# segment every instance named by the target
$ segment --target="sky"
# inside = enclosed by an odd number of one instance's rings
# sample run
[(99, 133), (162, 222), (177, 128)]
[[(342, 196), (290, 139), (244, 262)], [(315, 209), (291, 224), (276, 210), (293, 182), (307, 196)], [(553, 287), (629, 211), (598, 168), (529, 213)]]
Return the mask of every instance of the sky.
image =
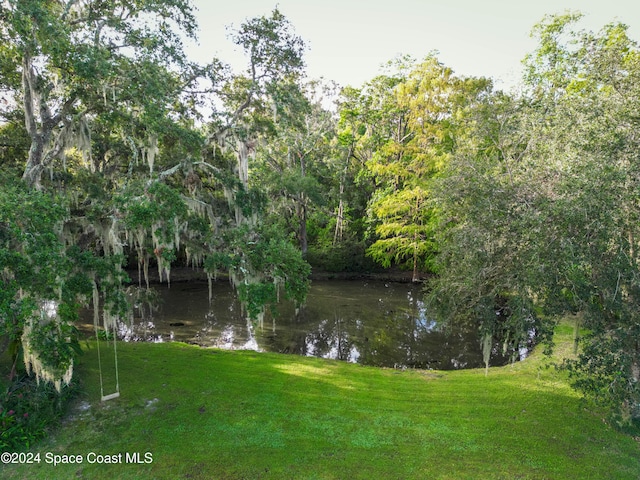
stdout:
[(308, 48), (305, 55), (308, 77), (332, 80), (343, 86), (349, 85), (358, 87), (382, 72), (381, 66), (399, 55), (409, 55), (419, 60), (435, 50), (439, 60), (459, 75), (492, 77), (498, 88), (509, 89), (515, 86), (520, 78), (522, 58), (536, 47), (529, 35), (532, 27), (547, 14), (562, 13), (567, 10), (583, 12), (585, 16), (579, 26), (596, 32), (609, 22), (620, 21), (629, 26), (629, 36), (640, 42), (640, 0), (384, 0), (193, 0), (200, 27), (199, 45), (192, 44), (187, 48), (193, 60), (206, 62), (217, 56), (239, 71), (246, 66), (246, 60), (228, 37), (229, 27), (237, 27), (246, 19), (270, 14), (276, 5), (292, 24), (297, 35), (302, 37)]

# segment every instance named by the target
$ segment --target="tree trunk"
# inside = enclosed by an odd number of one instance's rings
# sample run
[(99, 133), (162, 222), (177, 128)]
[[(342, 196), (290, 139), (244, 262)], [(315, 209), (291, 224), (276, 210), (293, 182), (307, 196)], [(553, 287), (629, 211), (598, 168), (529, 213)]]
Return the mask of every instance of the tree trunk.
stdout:
[(25, 55), (22, 61), (22, 79), (25, 127), (30, 138), (31, 144), (22, 179), (31, 187), (40, 188), (40, 180), (43, 169), (42, 162), (44, 151), (46, 136), (38, 129), (37, 114), (38, 111), (43, 112), (42, 103), (39, 95), (35, 88), (37, 81), (30, 55)]
[[(300, 193), (299, 200), (300, 219), (299, 234), (301, 252), (303, 257), (306, 257), (307, 252), (308, 248), (306, 219), (306, 202), (305, 195), (304, 191)], [(300, 161), (301, 173), (302, 177), (306, 177), (306, 170), (305, 155), (299, 155)]]
[(249, 149), (246, 141), (240, 140), (238, 143), (238, 152), (237, 156), (238, 162), (238, 178), (246, 190), (248, 187), (248, 179), (249, 175), (248, 171)]
[[(344, 205), (342, 197), (339, 202), (338, 212), (336, 218), (336, 225), (334, 233), (333, 245), (335, 246), (336, 244), (341, 242), (343, 237), (343, 227)], [(341, 194), (342, 192), (342, 184), (341, 186)]]
[(299, 210), (300, 215), (299, 224), (299, 235), (300, 247), (303, 257), (306, 257), (307, 252), (308, 248), (307, 231), (306, 220), (307, 222), (306, 213), (306, 207), (304, 204), (304, 197), (302, 196), (300, 205)]
[[(23, 97), (25, 120), (25, 126), (31, 140), (31, 146), (22, 179), (32, 188), (41, 189), (41, 179), (45, 164), (45, 150), (51, 140), (53, 130), (62, 118), (61, 114), (53, 116), (45, 98), (46, 94), (38, 86), (42, 81), (38, 76), (33, 66), (32, 60), (29, 55), (25, 55), (22, 62), (22, 75)], [(61, 109), (67, 108), (72, 103), (69, 99)]]
[[(417, 230), (414, 231), (413, 242), (414, 249), (413, 256), (413, 267), (412, 282), (416, 284), (419, 280), (418, 269), (418, 234)], [(419, 211), (419, 201), (417, 198), (416, 203), (416, 216)]]
[(44, 135), (40, 134), (37, 134), (31, 138), (31, 145), (22, 178), (29, 187), (41, 190), (41, 179), (43, 171), (44, 171), (43, 158), (45, 142)]
[[(249, 173), (248, 169), (249, 157), (249, 148), (246, 140), (238, 140), (237, 167), (236, 174), (245, 192), (248, 190)], [(242, 206), (238, 202), (238, 192), (234, 191), (231, 195), (233, 196), (233, 204), (236, 222), (236, 226), (240, 226), (248, 223), (248, 219), (244, 215)]]

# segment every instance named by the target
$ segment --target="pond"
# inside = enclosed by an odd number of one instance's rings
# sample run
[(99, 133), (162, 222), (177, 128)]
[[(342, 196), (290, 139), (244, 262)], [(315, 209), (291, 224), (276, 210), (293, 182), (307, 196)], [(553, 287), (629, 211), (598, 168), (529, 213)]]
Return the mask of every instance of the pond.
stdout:
[[(281, 302), (272, 316), (268, 313), (262, 323), (247, 322), (233, 289), (227, 282), (213, 282), (212, 303), (208, 299), (208, 286), (206, 282), (191, 282), (153, 286), (161, 301), (154, 312), (144, 305), (138, 305), (133, 324), (122, 323), (119, 328), (119, 336), (127, 341), (179, 341), (210, 347), (276, 352), (335, 359), (367, 365), (401, 368), (421, 368), (445, 370), (483, 367), (481, 343), (474, 328), (443, 329), (430, 318), (422, 300), (422, 286), (413, 284), (375, 281), (348, 281), (330, 280), (313, 282), (308, 295), (306, 305), (297, 311), (290, 302)], [(492, 365), (504, 364), (508, 359), (492, 354)]]

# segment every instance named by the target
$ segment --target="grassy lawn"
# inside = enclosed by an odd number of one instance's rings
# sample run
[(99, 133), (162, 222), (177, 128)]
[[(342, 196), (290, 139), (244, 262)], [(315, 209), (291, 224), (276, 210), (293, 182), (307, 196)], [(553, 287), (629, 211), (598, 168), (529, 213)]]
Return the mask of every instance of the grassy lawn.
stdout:
[[(83, 382), (83, 392), (72, 413), (59, 430), (31, 450), (42, 455), (40, 464), (0, 467), (0, 477), (7, 479), (116, 479), (510, 479), (640, 479), (640, 443), (617, 432), (603, 422), (601, 412), (586, 408), (561, 375), (545, 367), (547, 360), (538, 354), (516, 365), (491, 369), (486, 378), (483, 370), (444, 372), (382, 369), (294, 356), (212, 350), (181, 344), (118, 344), (121, 398), (101, 403), (95, 344), (90, 345), (77, 368)], [(46, 462), (45, 454), (82, 455), (83, 464), (53, 466)], [(558, 329), (559, 353), (569, 351), (571, 327)], [(126, 463), (126, 454), (140, 453), (140, 461), (153, 460), (149, 463)], [(123, 463), (93, 463), (95, 453)]]

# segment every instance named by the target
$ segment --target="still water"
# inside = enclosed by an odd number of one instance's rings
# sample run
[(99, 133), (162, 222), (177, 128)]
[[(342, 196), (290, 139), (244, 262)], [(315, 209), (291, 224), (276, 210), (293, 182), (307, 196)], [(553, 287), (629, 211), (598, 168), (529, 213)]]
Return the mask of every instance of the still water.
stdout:
[[(158, 294), (159, 302), (154, 310), (142, 302), (136, 307), (133, 323), (126, 322), (119, 325), (119, 336), (127, 341), (178, 341), (226, 349), (246, 349), (314, 356), (376, 366), (443, 369), (441, 370), (483, 367), (480, 341), (474, 328), (460, 328), (446, 331), (430, 319), (423, 302), (421, 287), (412, 284), (371, 281), (314, 281), (308, 295), (306, 305), (297, 311), (290, 302), (280, 302), (276, 311), (266, 315), (262, 323), (248, 322), (243, 314), (235, 293), (227, 282), (214, 282), (212, 302), (209, 303), (207, 282), (174, 283), (170, 288), (161, 284), (153, 287)], [(492, 358), (492, 365), (505, 364), (506, 359), (494, 354)]]

